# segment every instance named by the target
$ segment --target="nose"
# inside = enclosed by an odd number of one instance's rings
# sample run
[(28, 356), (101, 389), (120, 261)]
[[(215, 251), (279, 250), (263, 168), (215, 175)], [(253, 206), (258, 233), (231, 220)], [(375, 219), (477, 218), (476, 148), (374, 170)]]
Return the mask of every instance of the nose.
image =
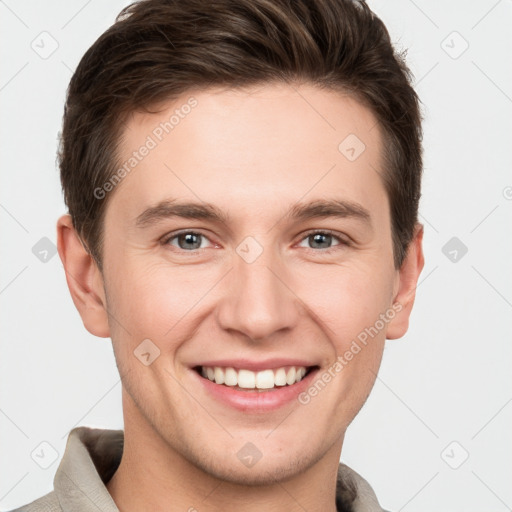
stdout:
[(278, 257), (269, 250), (264, 250), (256, 261), (249, 263), (235, 254), (233, 270), (226, 276), (228, 280), (225, 284), (225, 292), (217, 307), (217, 320), (222, 328), (229, 331), (236, 331), (255, 341), (261, 341), (270, 337), (275, 333), (292, 329), (297, 323), (301, 315), (301, 301), (293, 292), (290, 275)]

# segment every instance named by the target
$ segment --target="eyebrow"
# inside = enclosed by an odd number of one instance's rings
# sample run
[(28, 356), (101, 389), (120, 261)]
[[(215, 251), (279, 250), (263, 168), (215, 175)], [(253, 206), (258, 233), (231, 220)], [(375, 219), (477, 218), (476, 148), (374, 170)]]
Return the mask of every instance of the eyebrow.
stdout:
[(332, 200), (317, 200), (307, 203), (299, 203), (294, 205), (285, 216), (284, 218), (288, 220), (295, 220), (302, 221), (311, 219), (331, 217), (338, 218), (353, 218), (371, 224), (371, 219), (370, 212), (360, 204), (351, 201), (331, 199)]
[[(168, 199), (146, 209), (136, 218), (135, 223), (137, 227), (144, 228), (157, 223), (163, 220), (175, 217), (197, 220), (206, 220), (222, 224), (229, 224), (230, 216), (211, 203), (199, 203), (191, 202), (181, 203), (172, 199)], [(317, 200), (307, 203), (297, 203), (291, 207), (282, 219), (286, 220), (302, 221), (319, 218), (353, 218), (371, 225), (371, 217), (369, 211), (361, 205), (351, 201), (331, 199), (329, 200)]]
[(172, 217), (177, 217), (189, 219), (206, 220), (221, 223), (228, 223), (229, 217), (214, 205), (206, 203), (195, 203), (191, 202), (183, 203), (179, 203), (175, 200), (169, 199), (160, 202), (156, 205), (148, 208), (137, 217), (135, 222), (137, 227), (146, 227)]

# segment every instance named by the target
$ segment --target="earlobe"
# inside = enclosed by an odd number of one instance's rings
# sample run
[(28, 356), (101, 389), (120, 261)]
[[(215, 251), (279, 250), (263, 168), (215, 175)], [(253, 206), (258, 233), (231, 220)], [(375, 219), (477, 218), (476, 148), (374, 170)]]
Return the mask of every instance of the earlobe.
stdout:
[(415, 229), (414, 236), (409, 245), (406, 256), (399, 271), (397, 291), (394, 298), (394, 304), (400, 307), (395, 309), (400, 311), (389, 324), (386, 333), (387, 339), (397, 339), (402, 337), (408, 331), (409, 319), (415, 299), (416, 289), (419, 277), (424, 265), (424, 258), (422, 246), (423, 236), (423, 225), (417, 224)]
[(109, 337), (110, 334), (102, 276), (94, 260), (84, 247), (73, 225), (70, 214), (66, 214), (60, 217), (57, 223), (57, 247), (65, 271), (67, 283), (74, 303), (87, 330), (92, 334), (99, 337)]

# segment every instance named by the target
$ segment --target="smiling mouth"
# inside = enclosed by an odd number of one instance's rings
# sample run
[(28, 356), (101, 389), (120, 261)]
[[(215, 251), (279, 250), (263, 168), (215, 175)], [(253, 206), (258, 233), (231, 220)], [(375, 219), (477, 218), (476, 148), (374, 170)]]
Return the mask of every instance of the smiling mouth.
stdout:
[(286, 366), (258, 371), (253, 371), (246, 369), (238, 369), (231, 367), (213, 367), (197, 366), (193, 369), (202, 377), (209, 380), (214, 383), (222, 386), (229, 387), (235, 390), (254, 392), (264, 392), (292, 386), (300, 381), (312, 371), (318, 368), (317, 366)]

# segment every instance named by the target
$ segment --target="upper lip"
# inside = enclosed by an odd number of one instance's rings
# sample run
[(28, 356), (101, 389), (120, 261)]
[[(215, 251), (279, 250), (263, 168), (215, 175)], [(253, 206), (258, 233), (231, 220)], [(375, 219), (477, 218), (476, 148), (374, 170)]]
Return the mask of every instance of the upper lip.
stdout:
[(275, 369), (287, 366), (300, 366), (306, 367), (317, 366), (313, 362), (302, 359), (280, 358), (275, 358), (262, 361), (257, 361), (246, 359), (225, 359), (212, 361), (212, 360), (201, 362), (192, 366), (194, 367), (201, 366), (208, 367), (231, 367), (239, 369), (246, 369), (254, 371), (259, 371), (269, 369)]

